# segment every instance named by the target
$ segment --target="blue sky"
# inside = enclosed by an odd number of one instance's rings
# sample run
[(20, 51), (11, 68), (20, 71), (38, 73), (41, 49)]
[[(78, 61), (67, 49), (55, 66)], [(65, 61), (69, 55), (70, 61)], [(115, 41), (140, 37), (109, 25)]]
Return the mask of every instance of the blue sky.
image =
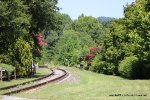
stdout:
[(61, 13), (65, 13), (69, 15), (73, 19), (77, 19), (80, 14), (81, 16), (82, 12), (84, 15), (97, 17), (102, 16), (118, 18), (122, 18), (123, 16), (123, 5), (124, 7), (127, 3), (129, 4), (133, 2), (135, 2), (135, 0), (58, 0), (58, 4), (57, 6), (63, 9), (60, 10)]

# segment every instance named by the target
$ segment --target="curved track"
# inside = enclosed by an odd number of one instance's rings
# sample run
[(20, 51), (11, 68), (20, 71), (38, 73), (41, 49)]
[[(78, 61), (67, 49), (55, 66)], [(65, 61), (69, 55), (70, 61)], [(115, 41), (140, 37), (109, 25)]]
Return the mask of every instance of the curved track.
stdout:
[(50, 74), (35, 80), (27, 82), (20, 84), (10, 86), (2, 88), (0, 90), (9, 90), (9, 92), (2, 94), (5, 95), (9, 95), (24, 91), (25, 91), (39, 87), (48, 84), (46, 83), (50, 83), (62, 80), (68, 76), (69, 75), (68, 72), (65, 71), (65, 70), (57, 68), (58, 69), (52, 69), (52, 73)]

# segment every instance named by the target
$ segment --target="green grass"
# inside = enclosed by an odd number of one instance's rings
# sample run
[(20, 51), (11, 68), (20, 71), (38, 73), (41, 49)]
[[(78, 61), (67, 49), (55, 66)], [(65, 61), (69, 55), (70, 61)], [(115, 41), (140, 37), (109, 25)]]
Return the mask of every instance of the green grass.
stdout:
[[(51, 73), (46, 69), (38, 69), (36, 73), (33, 77), (25, 78), (17, 78), (15, 81), (14, 79), (10, 81), (0, 81), (0, 88), (12, 85), (18, 84), (29, 81), (33, 80), (48, 74), (49, 73)], [(0, 94), (1, 94), (7, 91), (2, 91), (1, 89)]]
[[(150, 100), (150, 80), (132, 80), (124, 79), (120, 77), (116, 76), (112, 76), (100, 74), (95, 73), (87, 71), (80, 71), (79, 69), (73, 68), (66, 68), (76, 77), (80, 80), (80, 83), (78, 84), (73, 83), (69, 82), (65, 82), (58, 84), (48, 84), (48, 85), (38, 89), (35, 91), (30, 91), (21, 93), (14, 95), (17, 96), (22, 97), (35, 99), (42, 100)], [(127, 94), (131, 95), (133, 94), (137, 95), (141, 94), (145, 94), (148, 96), (108, 96), (112, 94)]]

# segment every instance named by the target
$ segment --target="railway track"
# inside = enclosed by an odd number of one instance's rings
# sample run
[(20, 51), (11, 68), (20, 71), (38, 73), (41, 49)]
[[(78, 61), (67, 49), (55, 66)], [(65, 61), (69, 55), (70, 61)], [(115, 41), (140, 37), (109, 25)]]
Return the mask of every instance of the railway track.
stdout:
[(47, 84), (49, 83), (56, 82), (62, 80), (68, 76), (69, 75), (65, 70), (57, 68), (58, 69), (52, 69), (52, 73), (38, 79), (31, 81), (20, 84), (10, 86), (6, 87), (0, 88), (0, 90), (6, 90), (10, 92), (7, 92), (1, 95), (9, 95), (25, 91), (33, 89)]

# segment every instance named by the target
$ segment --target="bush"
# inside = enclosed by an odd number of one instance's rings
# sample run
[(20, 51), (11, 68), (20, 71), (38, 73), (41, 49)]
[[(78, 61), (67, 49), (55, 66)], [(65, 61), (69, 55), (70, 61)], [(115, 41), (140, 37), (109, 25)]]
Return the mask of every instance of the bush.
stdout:
[[(106, 74), (110, 75), (115, 74), (116, 74), (116, 66), (112, 63), (107, 63), (107, 64), (103, 73)], [(103, 67), (103, 69), (104, 69), (104, 68)]]
[(7, 77), (10, 77), (11, 73), (15, 70), (15, 69), (16, 68), (11, 65), (6, 64), (2, 63), (1, 62), (0, 67), (6, 71)]
[(33, 59), (32, 55), (31, 50), (32, 49), (29, 43), (24, 40), (23, 38), (19, 38), (20, 39), (17, 39), (16, 43), (14, 45), (13, 44), (9, 50), (9, 55), (11, 58), (11, 62), (12, 60), (11, 64), (16, 67), (17, 75), (22, 76), (26, 76), (30, 74), (30, 70), (32, 61)]
[(95, 57), (92, 62), (92, 65), (89, 69), (94, 72), (101, 73), (103, 73), (103, 69), (106, 65), (106, 62), (102, 61), (101, 62), (101, 57), (102, 56), (99, 55), (95, 56)]
[[(82, 56), (80, 55), (86, 54), (84, 53), (90, 50), (87, 50), (87, 47), (95, 45), (94, 41), (93, 43), (91, 36), (90, 38), (89, 35), (84, 33), (79, 33), (72, 30), (67, 30), (69, 31), (64, 31), (64, 32), (60, 38), (57, 44), (56, 44), (54, 57), (53, 58), (54, 62), (57, 64), (68, 66), (73, 66), (79, 63), (79, 58)], [(86, 41), (88, 42), (85, 42)]]
[(140, 68), (139, 64), (140, 66), (138, 58), (134, 56), (129, 56), (131, 57), (126, 57), (125, 59), (121, 61), (119, 65), (119, 70), (118, 68), (120, 75), (121, 73), (121, 76), (128, 78), (133, 78), (131, 79), (139, 78), (140, 72)]
[(92, 66), (91, 65), (90, 70), (96, 72), (106, 74), (114, 74), (114, 72), (115, 66), (111, 63), (107, 63), (106, 61), (102, 61), (101, 58), (101, 57), (102, 56), (98, 55), (93, 59)]
[(104, 61), (100, 61), (96, 63), (94, 62), (93, 61), (91, 68), (90, 66), (90, 70), (98, 73), (104, 73), (104, 68), (106, 68), (107, 63)]
[(7, 63), (11, 62), (10, 59), (10, 57), (8, 55), (0, 54), (0, 63)]

